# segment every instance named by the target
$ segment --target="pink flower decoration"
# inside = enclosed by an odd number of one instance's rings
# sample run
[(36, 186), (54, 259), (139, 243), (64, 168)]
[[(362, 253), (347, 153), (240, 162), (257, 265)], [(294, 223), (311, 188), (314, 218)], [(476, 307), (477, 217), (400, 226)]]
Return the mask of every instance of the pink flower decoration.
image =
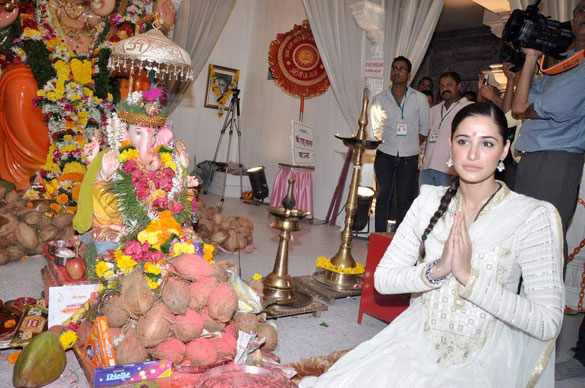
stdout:
[(172, 201), (169, 208), (172, 214), (179, 214), (183, 209), (184, 208), (183, 205), (176, 201)]
[(143, 257), (143, 260), (149, 262), (156, 262), (161, 259), (163, 258), (163, 253), (160, 251), (148, 251), (150, 252), (146, 252)]
[(193, 212), (197, 211), (197, 200), (195, 196), (193, 196), (193, 199), (191, 205), (191, 209)]
[(153, 203), (153, 207), (158, 208), (166, 209), (168, 206), (168, 202), (167, 198), (157, 198)]
[(143, 98), (147, 101), (154, 101), (158, 99), (163, 93), (163, 91), (162, 90), (154, 86), (147, 90), (148, 91), (143, 92)]
[(122, 166), (122, 170), (127, 173), (133, 173), (138, 167), (138, 163), (134, 160), (129, 160)]

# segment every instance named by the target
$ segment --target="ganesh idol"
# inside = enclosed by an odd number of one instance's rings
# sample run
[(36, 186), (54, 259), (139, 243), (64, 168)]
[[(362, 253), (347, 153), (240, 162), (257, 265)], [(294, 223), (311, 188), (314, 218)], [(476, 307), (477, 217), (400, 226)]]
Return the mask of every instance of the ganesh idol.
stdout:
[(118, 105), (107, 125), (107, 142), (110, 146), (99, 152), (100, 139), (98, 135), (85, 146), (86, 160), (91, 161), (81, 186), (78, 208), (73, 223), (77, 232), (84, 235), (84, 241), (92, 240), (98, 243), (98, 253), (102, 253), (115, 247), (124, 236), (131, 236), (144, 228), (163, 211), (169, 212), (184, 225), (188, 225), (194, 209), (193, 197), (189, 188), (198, 184), (197, 180), (189, 179), (187, 172), (189, 157), (182, 141), (174, 142), (170, 126), (166, 124), (167, 110), (165, 106), (167, 94), (159, 87), (151, 86), (147, 91), (130, 93), (127, 99)]
[[(55, 124), (55, 117), (50, 119), (46, 110), (41, 110), (48, 98), (37, 94), (44, 85), (57, 82), (57, 64), (68, 66), (71, 60), (90, 61), (92, 82), (84, 81), (84, 86), (90, 88), (92, 93), (104, 97), (110, 90), (99, 90), (97, 79), (101, 79), (101, 86), (106, 83), (102, 74), (108, 70), (99, 66), (100, 59), (103, 63), (103, 49), (109, 49), (120, 40), (152, 27), (167, 33), (174, 23), (176, 11), (170, 0), (159, 0), (154, 3), (151, 11), (144, 0), (131, 0), (119, 2), (115, 0), (38, 0), (34, 1), (14, 0), (0, 0), (0, 178), (13, 182), (21, 190), (29, 187), (31, 178), (46, 163), (49, 146), (63, 137), (55, 133), (66, 125), (65, 118)], [(70, 95), (66, 94), (59, 100), (59, 104), (76, 103), (66, 100)], [(81, 124), (74, 130), (83, 134), (86, 126)], [(26, 52), (33, 46), (36, 52)]]

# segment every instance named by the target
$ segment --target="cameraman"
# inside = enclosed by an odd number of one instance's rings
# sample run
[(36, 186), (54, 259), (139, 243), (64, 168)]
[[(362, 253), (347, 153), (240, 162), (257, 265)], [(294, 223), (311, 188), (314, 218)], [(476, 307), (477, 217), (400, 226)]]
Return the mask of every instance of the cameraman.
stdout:
[[(551, 203), (558, 209), (561, 218), (564, 233), (574, 213), (578, 198), (580, 181), (582, 176), (585, 150), (585, 61), (581, 61), (576, 67), (552, 76), (546, 75), (540, 79), (533, 80), (538, 58), (543, 54), (533, 49), (523, 49), (526, 57), (519, 79), (517, 88), (513, 101), (512, 110), (515, 115), (523, 115), (526, 120), (517, 141), (516, 148), (524, 153), (518, 166), (515, 191)], [(581, 326), (574, 360), (557, 365), (556, 376), (558, 380), (580, 376), (585, 376), (585, 321)], [(585, 0), (581, 0), (573, 11), (572, 30), (575, 37), (567, 54), (571, 56), (585, 48)], [(565, 241), (564, 256), (567, 257), (567, 246)]]

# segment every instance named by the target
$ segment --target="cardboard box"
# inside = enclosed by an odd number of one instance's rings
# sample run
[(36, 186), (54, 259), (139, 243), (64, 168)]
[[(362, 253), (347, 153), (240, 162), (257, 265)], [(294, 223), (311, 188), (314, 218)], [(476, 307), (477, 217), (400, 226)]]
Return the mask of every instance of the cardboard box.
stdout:
[(106, 316), (101, 316), (96, 319), (88, 340), (83, 349), (83, 355), (92, 366), (96, 367), (115, 366), (116, 364), (113, 345), (111, 338)]
[(142, 381), (166, 378), (172, 376), (172, 362), (168, 360), (161, 360), (159, 361), (150, 361), (139, 363), (116, 366), (96, 368), (94, 376), (94, 387), (117, 385), (128, 383), (137, 383)]

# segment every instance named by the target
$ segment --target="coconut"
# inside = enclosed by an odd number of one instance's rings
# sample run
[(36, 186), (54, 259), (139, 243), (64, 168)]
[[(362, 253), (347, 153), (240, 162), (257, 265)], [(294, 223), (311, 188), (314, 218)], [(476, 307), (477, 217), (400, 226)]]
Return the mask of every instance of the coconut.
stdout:
[(260, 323), (257, 327), (256, 332), (258, 338), (260, 339), (265, 338), (266, 340), (265, 344), (261, 348), (272, 351), (275, 350), (278, 344), (278, 335), (276, 329), (272, 326), (268, 324), (264, 323)]
[(236, 346), (237, 342), (235, 337), (232, 333), (224, 332), (220, 338), (215, 338), (211, 340), (217, 348), (217, 359), (228, 358), (234, 358), (236, 351)]
[(237, 234), (236, 232), (236, 245), (237, 249), (242, 249), (246, 248), (247, 244), (248, 244), (247, 237), (243, 234), (238, 232)]
[[(57, 235), (58, 231), (55, 227), (48, 225), (44, 227), (43, 227), (38, 236), (40, 240), (45, 242), (47, 241), (54, 240)], [(42, 218), (39, 224), (39, 226), (42, 222)]]
[(188, 284), (179, 280), (169, 277), (166, 282), (162, 291), (162, 300), (173, 314), (184, 314), (189, 305), (190, 299)]
[(0, 249), (0, 265), (3, 265), (9, 262), (10, 262), (10, 254), (4, 249)]
[(115, 349), (115, 355), (116, 361), (118, 365), (135, 363), (142, 362), (146, 361), (148, 354), (145, 348), (136, 336), (125, 336)]
[(223, 221), (223, 217), (219, 214), (214, 214), (216, 215), (213, 215), (212, 219), (215, 224), (219, 226), (221, 225)]
[(16, 238), (18, 242), (21, 246), (27, 250), (34, 250), (38, 243), (38, 239), (34, 230), (30, 226), (25, 223), (19, 222), (16, 229)]
[(118, 294), (109, 298), (104, 304), (102, 308), (103, 314), (107, 317), (108, 325), (113, 328), (121, 327), (126, 324), (129, 318), (128, 312), (124, 309), (124, 305), (122, 299)]
[(16, 240), (14, 233), (13, 233), (9, 236), (1, 237), (0, 240), (0, 249), (4, 249), (12, 245)]
[(24, 218), (24, 222), (28, 224), (29, 225), (37, 225), (40, 221), (42, 216), (39, 212), (35, 211), (30, 211), (32, 212), (27, 213)]
[(190, 300), (189, 307), (196, 310), (200, 310), (207, 305), (208, 298), (212, 290), (216, 287), (217, 283), (213, 276), (193, 283), (189, 286), (189, 290)]
[(141, 342), (144, 347), (150, 347), (155, 346), (169, 338), (171, 323), (170, 323), (174, 318), (164, 303), (156, 302), (150, 310), (143, 316), (139, 319), (137, 327), (138, 336)]
[(248, 333), (255, 332), (258, 324), (258, 321), (256, 315), (252, 313), (243, 313), (235, 315), (234, 322), (233, 320), (236, 330)]
[(10, 260), (12, 261), (16, 261), (20, 260), (20, 258), (24, 256), (24, 253), (20, 247), (14, 245), (7, 248), (6, 249), (10, 256)]
[(203, 308), (200, 312), (201, 316), (204, 321), (204, 329), (208, 331), (209, 332), (221, 332), (225, 330), (225, 324), (211, 318), (208, 313), (208, 309), (207, 308)]
[(222, 245), (223, 248), (230, 252), (235, 252), (237, 248), (236, 232), (233, 230), (229, 230), (228, 234), (230, 234), (228, 238)]
[(174, 333), (176, 338), (184, 342), (188, 342), (197, 338), (201, 335), (204, 327), (204, 321), (200, 314), (191, 309), (187, 309), (185, 315), (179, 315), (175, 316), (174, 321), (171, 326), (171, 329)]
[(53, 219), (53, 226), (54, 224), (58, 229), (65, 228), (72, 225), (74, 214), (65, 213), (57, 216)]
[(19, 200), (19, 197), (16, 191), (13, 190), (5, 194), (4, 199), (8, 204), (12, 204), (14, 206), (17, 201)]
[(151, 291), (147, 284), (146, 280), (139, 271), (133, 271), (122, 280), (121, 285), (121, 294), (125, 309), (132, 318), (137, 318), (148, 311), (152, 307), (153, 301), (153, 296)]
[(196, 254), (186, 254), (170, 260), (170, 262), (176, 271), (182, 278), (195, 281), (214, 276), (216, 270), (202, 257)]
[(253, 230), (254, 226), (252, 221), (247, 218), (243, 217), (238, 217), (238, 221), (241, 226), (246, 227), (251, 230)]
[(176, 365), (180, 365), (183, 360), (185, 356), (186, 351), (186, 347), (184, 343), (175, 338), (170, 338), (163, 342), (156, 347), (151, 355), (158, 359), (168, 359), (172, 361)]
[(0, 238), (6, 237), (7, 236), (14, 232), (18, 224), (17, 218), (14, 215), (5, 213), (1, 215), (0, 216)]
[(218, 244), (222, 244), (228, 239), (229, 235), (229, 234), (224, 231), (220, 230), (212, 234), (211, 239), (213, 243)]
[(210, 365), (216, 362), (217, 356), (217, 347), (214, 342), (208, 339), (200, 338), (193, 341), (189, 342), (186, 347), (186, 352), (185, 357), (190, 361), (192, 365), (197, 366), (201, 366)]
[(78, 339), (76, 343), (79, 347), (85, 345), (91, 333), (91, 331), (93, 327), (93, 323), (88, 320), (87, 320), (83, 322), (82, 322), (79, 327), (77, 331)]
[(220, 284), (210, 293), (208, 300), (208, 312), (210, 317), (221, 322), (226, 322), (230, 321), (237, 307), (238, 297), (232, 288), (225, 284)]

